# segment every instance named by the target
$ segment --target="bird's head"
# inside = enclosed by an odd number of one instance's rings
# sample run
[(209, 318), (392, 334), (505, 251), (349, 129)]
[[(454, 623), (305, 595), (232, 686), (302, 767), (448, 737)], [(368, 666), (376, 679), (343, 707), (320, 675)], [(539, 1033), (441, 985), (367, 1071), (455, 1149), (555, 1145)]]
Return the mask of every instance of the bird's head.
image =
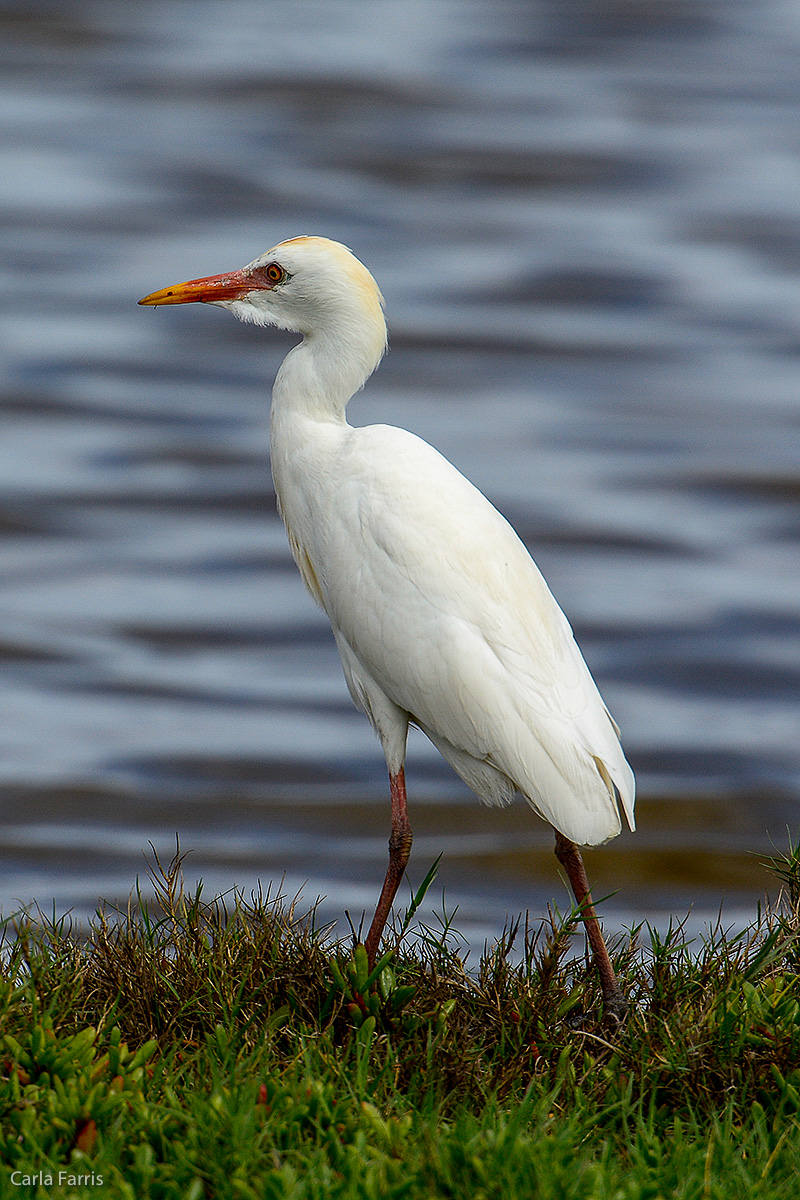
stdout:
[(383, 298), (371, 274), (344, 245), (321, 237), (301, 236), (281, 243), (237, 271), (193, 280), (156, 291), (138, 302), (142, 305), (153, 306), (203, 302), (226, 308), (241, 320), (303, 333), (306, 337), (327, 336), (350, 340), (357, 329), (362, 337), (366, 334), (375, 347), (379, 359), (385, 347), (386, 329), (382, 308)]

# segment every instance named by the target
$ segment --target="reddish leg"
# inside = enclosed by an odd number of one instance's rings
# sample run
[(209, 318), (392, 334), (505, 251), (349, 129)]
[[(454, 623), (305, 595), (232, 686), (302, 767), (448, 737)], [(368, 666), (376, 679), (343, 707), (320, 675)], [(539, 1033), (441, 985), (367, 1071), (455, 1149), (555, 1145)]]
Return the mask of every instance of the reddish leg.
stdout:
[(378, 904), (365, 944), (370, 970), (375, 962), (381, 937), (395, 896), (404, 873), (412, 845), (412, 833), (408, 818), (404, 771), (402, 767), (396, 776), (390, 775), (391, 805), (391, 835), (389, 841), (389, 865)]
[(556, 830), (555, 835), (555, 853), (567, 874), (585, 925), (587, 934), (600, 977), (605, 1009), (620, 1022), (625, 1016), (628, 1006), (615, 976), (594, 908), (584, 864), (578, 847)]

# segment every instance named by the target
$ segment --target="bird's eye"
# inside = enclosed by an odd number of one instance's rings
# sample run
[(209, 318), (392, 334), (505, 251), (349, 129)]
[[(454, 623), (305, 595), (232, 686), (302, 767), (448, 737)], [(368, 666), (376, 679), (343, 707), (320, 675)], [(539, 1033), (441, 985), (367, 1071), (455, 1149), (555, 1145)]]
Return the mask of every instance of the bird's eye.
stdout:
[(264, 269), (264, 273), (266, 277), (271, 283), (276, 284), (283, 282), (286, 277), (286, 273), (282, 267), (277, 263), (274, 262), (267, 265)]

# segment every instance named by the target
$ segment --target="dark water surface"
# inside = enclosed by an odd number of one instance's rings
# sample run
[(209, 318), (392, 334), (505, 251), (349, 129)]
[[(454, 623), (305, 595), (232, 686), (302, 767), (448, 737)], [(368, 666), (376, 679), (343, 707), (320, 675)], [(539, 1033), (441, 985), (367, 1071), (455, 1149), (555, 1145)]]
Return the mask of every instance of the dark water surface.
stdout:
[[(528, 2), (420, 0), (154, 0), (144, 3), (21, 3), (0, 9), (2, 402), (0, 450), (0, 901), (6, 914), (21, 900), (82, 914), (127, 895), (150, 841), (168, 857), (176, 834), (209, 891), (269, 884), (324, 897), (325, 918), (372, 907), (385, 864), (388, 806), (382, 755), (365, 719), (351, 707), (327, 623), (303, 591), (277, 517), (268, 466), (267, 408), (271, 379), (292, 338), (236, 324), (227, 314), (200, 306), (145, 312), (135, 300), (174, 281), (238, 267), (283, 237), (316, 232), (347, 242), (374, 272), (386, 296), (392, 353), (351, 409), (352, 422), (390, 421), (434, 441), (515, 523), (564, 607), (622, 733), (640, 785), (640, 828), (588, 859), (612, 926), (693, 910), (692, 922), (747, 919), (769, 880), (761, 864), (797, 827), (800, 786), (800, 3), (725, 0)], [(473, 945), (498, 932), (507, 914), (566, 902), (546, 828), (520, 803), (503, 812), (482, 809), (419, 734), (411, 739), (408, 774), (415, 834), (413, 882), (441, 850), (448, 906)]]

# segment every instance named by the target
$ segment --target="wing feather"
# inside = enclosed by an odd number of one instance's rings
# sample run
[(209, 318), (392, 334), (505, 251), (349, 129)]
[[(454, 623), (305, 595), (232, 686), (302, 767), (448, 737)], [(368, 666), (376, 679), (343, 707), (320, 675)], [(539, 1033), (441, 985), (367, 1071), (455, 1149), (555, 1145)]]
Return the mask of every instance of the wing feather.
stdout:
[[(326, 482), (325, 520), (316, 522), (312, 545), (304, 545), (309, 569), (331, 619), (370, 681), (421, 726), (470, 785), (491, 802), (504, 802), (512, 786), (520, 789), (537, 811), (569, 837), (583, 844), (600, 842), (620, 831), (618, 796), (631, 828), (633, 824), (633, 777), (619, 744), (617, 731), (576, 644), (569, 625), (534, 562), (507, 521), (444, 457), (414, 435), (384, 425), (349, 430)], [(492, 770), (501, 777), (489, 784)]]

